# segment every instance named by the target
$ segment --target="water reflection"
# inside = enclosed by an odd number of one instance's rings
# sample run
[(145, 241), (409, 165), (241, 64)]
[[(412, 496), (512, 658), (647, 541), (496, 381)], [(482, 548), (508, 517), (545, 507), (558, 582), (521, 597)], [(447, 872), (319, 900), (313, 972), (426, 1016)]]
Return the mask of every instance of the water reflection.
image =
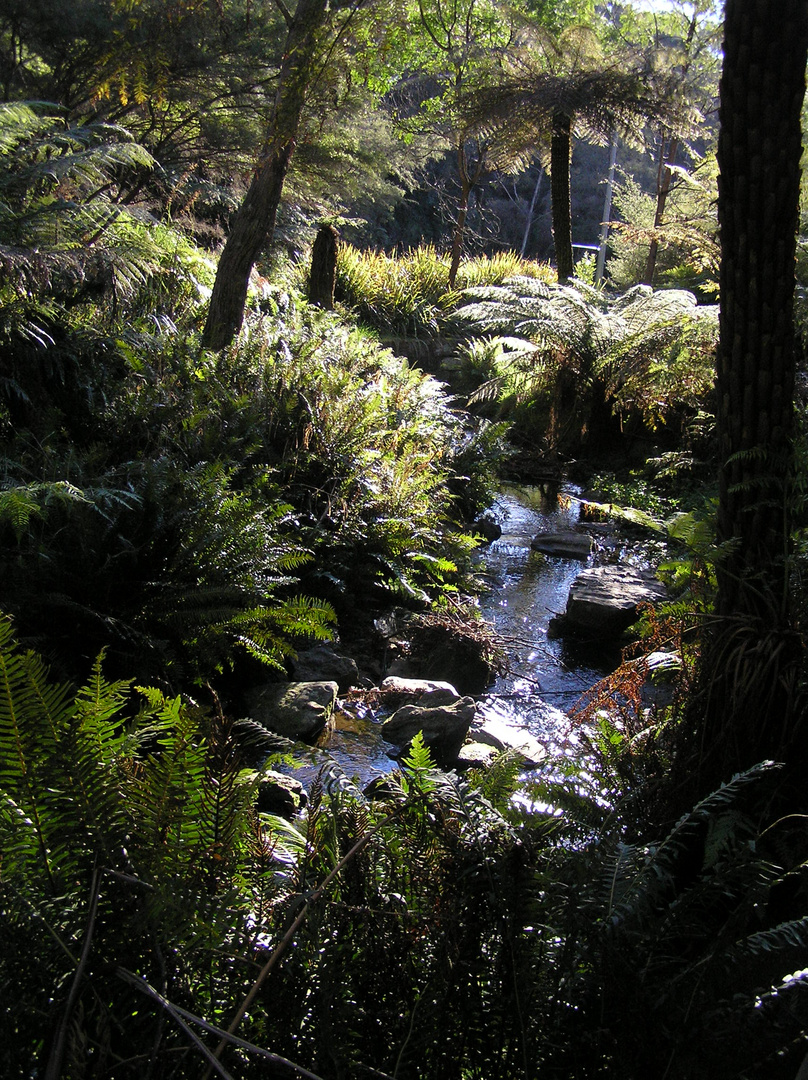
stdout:
[(370, 711), (364, 714), (339, 710), (334, 713), (332, 725), (323, 734), (317, 744), (319, 749), (327, 752), (349, 779), (356, 779), (360, 786), (364, 786), (375, 776), (395, 770), (398, 763), (392, 756), (394, 747), (382, 739), (380, 730), (383, 718), (376, 718)]
[(619, 648), (607, 649), (547, 637), (551, 619), (564, 611), (571, 583), (586, 564), (579, 560), (545, 556), (530, 549), (532, 539), (539, 533), (572, 530), (578, 524), (579, 504), (573, 490), (512, 488), (502, 492), (495, 508), (503, 530), (502, 537), (480, 554), (489, 590), (481, 599), (481, 610), (510, 645), (510, 671), (496, 681), (480, 702), (483, 710), (507, 716), (511, 722), (527, 726), (538, 739), (551, 739), (560, 718), (548, 705), (565, 712), (596, 681), (613, 670), (619, 661)]
[[(487, 718), (527, 729), (542, 743), (550, 746), (563, 736), (568, 708), (601, 677), (613, 671), (619, 661), (619, 651), (548, 638), (548, 627), (553, 616), (564, 611), (571, 582), (586, 564), (578, 560), (544, 556), (531, 550), (531, 541), (540, 532), (558, 532), (576, 528), (580, 508), (572, 490), (511, 488), (503, 491), (493, 508), (502, 528), (502, 538), (479, 550), (479, 573), (489, 587), (481, 598), (481, 610), (509, 645), (509, 670), (480, 698), (480, 709)], [(336, 761), (347, 777), (356, 777), (361, 785), (397, 766), (380, 734), (381, 718), (371, 713), (349, 712), (337, 713), (333, 730), (324, 733), (317, 747)]]

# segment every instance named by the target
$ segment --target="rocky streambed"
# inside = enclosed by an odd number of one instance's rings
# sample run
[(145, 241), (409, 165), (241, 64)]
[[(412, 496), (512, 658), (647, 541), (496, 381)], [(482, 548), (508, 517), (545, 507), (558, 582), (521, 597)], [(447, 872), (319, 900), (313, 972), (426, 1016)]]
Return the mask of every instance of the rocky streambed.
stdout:
[[(540, 763), (548, 747), (557, 747), (568, 727), (567, 711), (579, 697), (620, 662), (621, 632), (635, 619), (638, 603), (661, 601), (665, 592), (647, 563), (647, 545), (630, 543), (622, 533), (581, 519), (581, 502), (574, 490), (513, 489), (503, 492), (491, 512), (500, 535), (480, 549), (478, 570), (488, 586), (481, 600), (482, 612), (509, 649), (506, 670), (480, 694), (460, 694), (446, 679), (414, 679), (405, 656), (396, 659), (392, 646), (389, 672), (374, 685), (360, 676), (354, 660), (322, 645), (300, 657), (290, 684), (272, 684), (254, 691), (248, 700), (248, 712), (255, 721), (290, 740), (300, 767), (294, 773), (301, 788), (326, 764), (331, 775), (342, 775), (362, 788), (394, 768), (416, 731), (420, 730), (442, 768), (483, 765), (490, 756), (506, 746), (518, 749), (528, 768)], [(378, 629), (394, 643), (399, 630), (393, 617)], [(314, 745), (301, 747), (300, 738)]]

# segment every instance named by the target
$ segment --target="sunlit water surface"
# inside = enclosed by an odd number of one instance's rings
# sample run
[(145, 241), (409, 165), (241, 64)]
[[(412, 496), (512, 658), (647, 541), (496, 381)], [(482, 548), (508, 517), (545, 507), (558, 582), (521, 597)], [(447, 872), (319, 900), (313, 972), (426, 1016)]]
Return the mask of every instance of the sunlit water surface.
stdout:
[[(553, 616), (564, 611), (570, 584), (587, 563), (576, 560), (545, 556), (531, 550), (531, 542), (538, 533), (571, 530), (578, 521), (579, 505), (574, 492), (519, 488), (504, 490), (492, 508), (502, 528), (502, 537), (479, 551), (479, 572), (488, 587), (481, 599), (482, 612), (508, 644), (509, 668), (480, 698), (480, 710), (485, 716), (528, 729), (543, 745), (554, 746), (563, 735), (564, 714), (587, 689), (616, 666), (618, 654), (601, 646), (595, 650), (548, 638), (548, 627)], [(382, 718), (369, 711), (364, 715), (336, 714), (334, 729), (323, 736), (320, 745), (346, 775), (364, 785), (374, 777), (397, 767), (390, 746), (379, 737)], [(312, 770), (322, 762), (322, 756), (314, 753)]]

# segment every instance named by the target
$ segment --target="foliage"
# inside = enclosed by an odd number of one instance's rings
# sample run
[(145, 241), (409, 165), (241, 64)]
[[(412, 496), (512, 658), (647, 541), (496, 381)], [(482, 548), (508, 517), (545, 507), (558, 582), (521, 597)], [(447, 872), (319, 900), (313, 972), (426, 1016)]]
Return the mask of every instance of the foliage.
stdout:
[(490, 140), (473, 131), (468, 114), (468, 95), (497, 81), (507, 54), (515, 46), (525, 21), (519, 6), (499, 0), (464, 0), (447, 3), (442, 0), (418, 0), (417, 4), (407, 5), (408, 15), (401, 78), (394, 92), (394, 115), (405, 139), (412, 140), (416, 135), (425, 136), (431, 144), (444, 145), (451, 153), (456, 172), (457, 206), (452, 216), (453, 226), (448, 278), (449, 286), (454, 289), (463, 249), (470, 197), (480, 182), (495, 169), (497, 163), (490, 153)]
[[(212, 358), (176, 333), (125, 331), (106, 341), (102, 410), (91, 395), (84, 411), (87, 426), (66, 442), (53, 425), (56, 407), (34, 414), (43, 425), (34, 439), (23, 429), (7, 436), (3, 483), (5, 601), (27, 638), (51, 641), (73, 658), (106, 646), (122, 671), (136, 663), (150, 680), (206, 678), (245, 651), (277, 664), (300, 636), (323, 633), (329, 604), (305, 604), (295, 597), (304, 590), (343, 606), (380, 589), (419, 604), (455, 585), (472, 542), (455, 529), (461, 505), (472, 514), (491, 489), (487, 471), (498, 432), (481, 424), (464, 424), (439, 385), (358, 332), (279, 291), (269, 291), (251, 318), (241, 347)], [(42, 406), (42, 391), (28, 383), (28, 395)]]
[(614, 207), (621, 220), (612, 222), (610, 246), (613, 252), (608, 263), (609, 281), (618, 288), (625, 289), (642, 280), (649, 244), (653, 238), (658, 242), (657, 277), (661, 283), (694, 290), (711, 297), (716, 294), (719, 257), (716, 214), (717, 184), (717, 168), (715, 155), (695, 160), (691, 169), (677, 166), (672, 167), (673, 182), (666, 205), (665, 222), (654, 229), (654, 202), (631, 177), (625, 176), (615, 190)]
[(255, 319), (244, 354), (256, 375), (254, 402), (268, 412), (263, 448), (278, 464), (277, 480), (300, 515), (301, 536), (314, 552), (316, 561), (309, 585), (326, 589), (332, 597), (362, 595), (373, 583), (411, 600), (424, 601), (431, 590), (440, 591), (454, 579), (456, 559), (463, 559), (469, 543), (449, 528), (454, 500), (446, 482), (459, 475), (454, 463), (463, 464), (466, 488), (485, 461), (469, 462), (467, 440), (458, 434), (458, 418), (441, 384), (379, 346), (368, 334), (346, 328), (335, 317), (306, 308), (282, 294), (267, 298), (264, 314)]
[(114, 312), (138, 310), (143, 316), (159, 310), (161, 315), (177, 317), (188, 308), (189, 300), (198, 302), (210, 277), (210, 267), (200, 253), (179, 234), (137, 215), (120, 201), (127, 178), (152, 171), (156, 162), (121, 126), (98, 122), (72, 125), (52, 107), (20, 103), (0, 105), (0, 297), (3, 302), (3, 335), (43, 346), (53, 344), (54, 302), (70, 306), (105, 301)]
[(363, 321), (385, 335), (417, 337), (430, 337), (446, 331), (448, 315), (460, 300), (463, 289), (490, 284), (500, 284), (517, 274), (546, 281), (552, 280), (552, 273), (547, 266), (521, 259), (512, 253), (504, 253), (487, 258), (466, 259), (460, 265), (455, 290), (450, 290), (448, 284), (448, 261), (432, 246), (421, 247), (398, 257), (361, 251), (344, 244), (339, 247), (337, 273), (337, 296)]
[[(547, 1063), (565, 1075), (665, 1075), (687, 1079), (703, 1075), (705, 1066), (717, 1076), (789, 1076), (794, 1066), (781, 1065), (782, 1037), (804, 1043), (805, 1022), (799, 989), (806, 952), (806, 925), (803, 917), (778, 919), (776, 898), (789, 880), (799, 889), (790, 867), (778, 864), (775, 845), (763, 843), (752, 793), (766, 787), (766, 765), (736, 777), (681, 818), (660, 841), (638, 843), (621, 835), (622, 815), (611, 817), (608, 788), (602, 782), (583, 785), (578, 775), (536, 790), (536, 797), (565, 811), (558, 818), (558, 829), (577, 824), (584, 843), (573, 858), (550, 862), (540, 880), (559, 901), (556, 926), (566, 954), (562, 965), (576, 974), (561, 986), (557, 1022), (562, 1035)], [(619, 728), (603, 727), (602, 734), (612, 757), (628, 744)]]
[(3, 1011), (3, 1075), (99, 1075), (158, 1045), (169, 1060), (177, 1048), (176, 1034), (121, 981), (120, 973), (131, 970), (167, 994), (217, 1017), (223, 997), (239, 982), (234, 957), (255, 944), (252, 922), (272, 896), (283, 891), (271, 870), (271, 846), (250, 810), (251, 788), (240, 775), (227, 725), (151, 690), (144, 692), (144, 707), (129, 725), (129, 682), (108, 683), (97, 662), (87, 683), (77, 692), (51, 682), (37, 657), (16, 647), (7, 619), (0, 624), (0, 742), (2, 750), (0, 830), (3, 937), (0, 984), (15, 987), (15, 1008)]
[(178, 685), (209, 678), (245, 654), (278, 666), (300, 638), (323, 635), (333, 615), (329, 604), (300, 597), (302, 577), (321, 596), (379, 586), (420, 602), (453, 585), (470, 540), (448, 538), (454, 498), (470, 509), (489, 489), (482, 477), (493, 443), (476, 424), (461, 425), (438, 385), (332, 318), (310, 313), (286, 292), (267, 290), (245, 334), (243, 346), (214, 358), (199, 351), (192, 327), (207, 268), (196, 249), (172, 228), (136, 219), (112, 198), (130, 169), (151, 160), (140, 150), (107, 125), (76, 128), (24, 105), (2, 112), (5, 214), (6, 272), (0, 323), (6, 342), (2, 375), (3, 455), (0, 506), (5, 602), (27, 640), (49, 644), (69, 671), (104, 646), (115, 669)]
[[(245, 652), (277, 668), (297, 637), (326, 636), (334, 614), (327, 605), (310, 603), (294, 595), (295, 575), (310, 558), (293, 535), (289, 507), (259, 498), (259, 492), (237, 491), (222, 466), (181, 467), (166, 460), (126, 464), (84, 484), (74, 459), (74, 484), (58, 481), (25, 483), (10, 461), (0, 504), (1, 563), (6, 584), (5, 601), (28, 638), (46, 641), (72, 671), (91, 648), (106, 646), (118, 671), (137, 661), (142, 673), (175, 684), (209, 678)], [(50, 462), (58, 476), (59, 463)]]
[[(0, 643), (0, 696), (2, 890), (4, 915), (0, 982), (15, 981), (18, 1008), (4, 1012), (4, 1075), (28, 1075), (36, 1066), (93, 1076), (128, 1076), (139, 1053), (151, 1054), (152, 1076), (198, 1076), (198, 1057), (178, 1054), (186, 1038), (176, 1014), (197, 1022), (225, 1026), (262, 965), (267, 974), (286, 949), (284, 932), (302, 901), (304, 918), (296, 919), (294, 947), (253, 1002), (240, 1034), (312, 1065), (328, 1077), (367, 1061), (407, 1076), (423, 1061), (448, 1062), (455, 1053), (454, 1036), (469, 1019), (465, 989), (473, 991), (475, 1006), (463, 1059), (495, 1063), (507, 1053), (502, 1045), (485, 1045), (486, 1021), (498, 1011), (496, 984), (509, 985), (513, 941), (505, 912), (506, 882), (519, 878), (513, 835), (483, 797), (457, 778), (436, 773), (417, 739), (385, 803), (373, 808), (325, 778), (313, 789), (304, 832), (253, 815), (253, 773), (241, 771), (227, 724), (150, 690), (142, 691), (146, 704), (132, 725), (122, 725), (128, 684), (108, 684), (96, 665), (92, 679), (78, 694), (50, 683), (37, 658), (18, 651), (5, 622)], [(240, 1055), (240, 1076), (262, 1075), (263, 1064)], [(457, 874), (464, 883), (462, 903), (452, 903), (447, 885)], [(19, 963), (33, 939), (38, 945), (37, 965)], [(131, 987), (152, 988), (150, 1004)], [(447, 904), (436, 923), (436, 898)]]
[(68, 10), (56, 11), (51, 5), (37, 1), (5, 8), (0, 23), (3, 44), (0, 54), (4, 91), (10, 97), (27, 96), (56, 102), (78, 115), (94, 114), (104, 119), (127, 123), (173, 177), (187, 179), (187, 173), (202, 158), (208, 167), (229, 155), (243, 153), (259, 135), (249, 110), (264, 108), (278, 54), (280, 14), (271, 6), (256, 6), (247, 0), (226, 0), (216, 5), (194, 2), (175, 6), (144, 0), (126, 4), (78, 0)]
[[(698, 408), (712, 386), (712, 352), (716, 331), (715, 312), (697, 306), (692, 295), (679, 291), (656, 291), (642, 285), (613, 300), (604, 292), (578, 282), (564, 286), (516, 278), (502, 285), (468, 290), (465, 303), (457, 309), (457, 317), (476, 332), (492, 338), (491, 362), (496, 373), (473, 394), (473, 399), (497, 398), (504, 404), (513, 406), (544, 398), (556, 412), (555, 422), (585, 428), (595, 395), (602, 393), (614, 413), (629, 418), (635, 415), (651, 428), (673, 421), (684, 412)], [(574, 385), (575, 401), (563, 392), (566, 384)], [(556, 429), (556, 440), (565, 437), (562, 428)]]
[(156, 1080), (199, 1076), (202, 1053), (246, 1079), (267, 1074), (268, 1063), (331, 1080), (346, 1075), (481, 1077), (498, 1080), (548, 1075), (667, 1075), (685, 1080), (701, 1075), (706, 1061), (717, 1078), (783, 1076), (776, 1057), (807, 1038), (802, 998), (808, 927), (798, 913), (804, 892), (803, 842), (787, 821), (760, 827), (770, 768), (761, 766), (733, 779), (652, 841), (645, 838), (642, 762), (638, 738), (604, 713), (587, 742), (592, 751), (528, 788), (530, 802), (510, 803), (518, 771), (506, 755), (485, 776), (438, 773), (420, 739), (370, 803), (335, 772), (324, 772), (312, 786), (306, 820), (290, 823), (255, 814), (252, 805), (258, 775), (242, 766), (229, 722), (146, 688), (134, 715), (129, 682), (107, 683), (98, 662), (80, 692), (52, 683), (38, 658), (18, 649), (6, 620), (0, 626), (0, 891), (3, 909), (0, 985), (14, 988), (14, 1003), (1, 1018), (3, 1075), (140, 1076), (144, 1055)]

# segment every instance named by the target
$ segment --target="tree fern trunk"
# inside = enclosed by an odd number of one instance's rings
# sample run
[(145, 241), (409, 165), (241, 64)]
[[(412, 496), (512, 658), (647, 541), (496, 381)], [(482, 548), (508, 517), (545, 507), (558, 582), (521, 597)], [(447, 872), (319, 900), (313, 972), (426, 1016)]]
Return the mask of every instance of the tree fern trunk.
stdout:
[(718, 569), (717, 616), (702, 641), (701, 694), (691, 702), (689, 723), (683, 726), (683, 739), (692, 730), (691, 756), (683, 759), (683, 787), (691, 777), (702, 794), (765, 758), (787, 763), (778, 792), (789, 806), (804, 807), (808, 726), (804, 698), (800, 690), (801, 640), (789, 623), (787, 556), (790, 528), (789, 493), (796, 342), (792, 320), (801, 154), (800, 118), (808, 53), (808, 3), (804, 0), (727, 0), (719, 143), (719, 219), (721, 232), (720, 337), (717, 360), (717, 414), (722, 465), (719, 481), (718, 541), (725, 547)]
[(316, 54), (318, 36), (328, 16), (329, 0), (299, 0), (294, 16), (290, 20), (275, 102), (267, 139), (246, 196), (232, 222), (227, 241), (220, 257), (203, 335), (203, 345), (216, 350), (226, 347), (239, 331), (242, 322), (250, 274), (257, 259), (272, 236), (284, 182), (295, 147), (295, 141)]
[(326, 310), (332, 310), (334, 306), (334, 297), (338, 250), (338, 233), (332, 225), (322, 224), (319, 229), (312, 249), (311, 264), (308, 283), (308, 294), (309, 302)]
[(719, 514), (719, 541), (735, 545), (719, 573), (719, 612), (771, 616), (772, 606), (782, 615), (786, 606), (785, 558), (789, 532), (787, 485), (789, 477), (796, 347), (793, 320), (795, 256), (801, 170), (801, 110), (805, 89), (806, 52), (808, 48), (808, 4), (803, 0), (727, 0), (724, 69), (721, 85), (721, 131), (719, 141), (719, 218), (721, 234), (720, 331), (717, 372), (718, 420), (722, 462)]
[(555, 114), (553, 118), (551, 149), (551, 191), (553, 231), (558, 280), (563, 283), (572, 276), (574, 267), (573, 261), (572, 240), (570, 184), (572, 116), (561, 112)]

